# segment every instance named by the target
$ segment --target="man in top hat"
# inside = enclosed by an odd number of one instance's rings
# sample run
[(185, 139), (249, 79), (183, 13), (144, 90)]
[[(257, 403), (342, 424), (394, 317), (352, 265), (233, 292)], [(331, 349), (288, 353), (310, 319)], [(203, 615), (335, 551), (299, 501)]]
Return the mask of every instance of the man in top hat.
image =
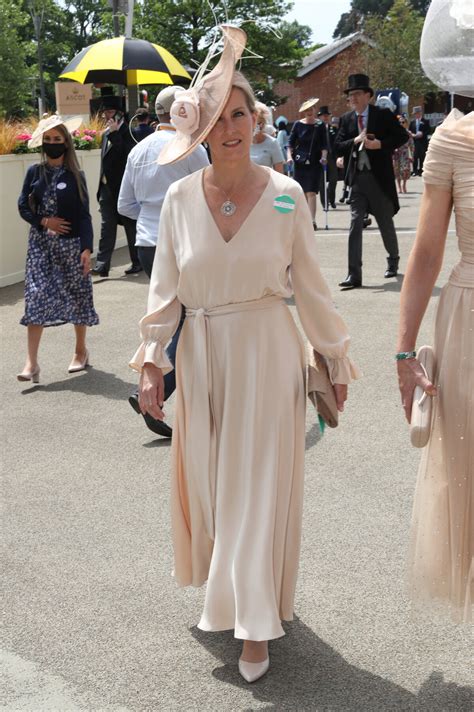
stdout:
[(423, 165), (428, 145), (429, 123), (423, 119), (422, 106), (414, 106), (412, 113), (414, 117), (409, 124), (409, 132), (414, 140), (414, 152), (413, 175), (422, 175)]
[(338, 171), (336, 163), (335, 139), (338, 131), (331, 121), (331, 113), (328, 106), (324, 105), (319, 108), (318, 117), (321, 123), (326, 136), (327, 154), (327, 168), (322, 172), (321, 177), (320, 199), (324, 210), (328, 209), (325, 203), (325, 180), (328, 184), (327, 191), (328, 204), (333, 208), (336, 209), (336, 191), (338, 176)]
[(349, 234), (348, 257), (348, 276), (338, 285), (345, 289), (352, 289), (362, 286), (362, 236), (365, 216), (367, 211), (375, 216), (388, 256), (388, 264), (384, 276), (388, 278), (397, 276), (399, 260), (398, 242), (393, 220), (393, 216), (399, 211), (399, 205), (392, 162), (392, 151), (408, 141), (408, 134), (391, 111), (377, 107), (369, 103), (374, 93), (369, 84), (369, 77), (363, 74), (350, 75), (346, 92), (352, 110), (342, 116), (335, 144), (337, 154), (343, 156), (347, 167), (346, 182), (351, 188), (351, 222)]
[(124, 117), (121, 98), (113, 95), (105, 95), (102, 101), (103, 116), (108, 124), (102, 138), (100, 176), (97, 197), (101, 214), (101, 232), (95, 267), (92, 270), (92, 274), (102, 277), (108, 277), (112, 255), (115, 247), (117, 228), (118, 224), (122, 224), (125, 230), (132, 265), (126, 270), (124, 274), (133, 274), (142, 271), (135, 246), (136, 230), (136, 221), (126, 217), (121, 217), (117, 210), (118, 197), (128, 155), (135, 143), (129, 131), (129, 127)]
[[(200, 145), (184, 159), (168, 165), (160, 165), (156, 162), (163, 149), (174, 138), (175, 130), (170, 121), (170, 110), (175, 98), (176, 92), (183, 88), (173, 85), (165, 88), (158, 93), (155, 104), (155, 112), (160, 121), (158, 129), (133, 148), (128, 157), (118, 200), (118, 209), (121, 214), (137, 221), (137, 235), (136, 244), (139, 260), (146, 274), (150, 279), (157, 243), (162, 206), (168, 189), (172, 183), (210, 164), (204, 147)], [(143, 415), (147, 427), (155, 433), (165, 437), (171, 437), (172, 429), (166, 422), (154, 418), (148, 413), (142, 414), (138, 403), (138, 390), (129, 397), (129, 402), (136, 413)], [(164, 402), (172, 395), (176, 387), (175, 370), (164, 375)], [(174, 367), (177, 346), (185, 314), (166, 351), (167, 355)]]

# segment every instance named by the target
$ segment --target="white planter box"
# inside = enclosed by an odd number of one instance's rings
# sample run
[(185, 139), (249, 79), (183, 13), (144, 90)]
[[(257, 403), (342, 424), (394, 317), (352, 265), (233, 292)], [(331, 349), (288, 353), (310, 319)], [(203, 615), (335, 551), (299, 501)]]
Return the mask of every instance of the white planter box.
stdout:
[[(0, 288), (23, 281), (24, 277), (29, 226), (20, 216), (18, 212), (17, 203), (28, 167), (39, 161), (39, 154), (8, 154), (0, 157)], [(76, 152), (81, 168), (85, 171), (90, 201), (90, 210), (93, 222), (94, 234), (94, 253), (97, 249), (100, 235), (100, 217), (96, 195), (100, 170), (100, 149)], [(123, 227), (118, 228), (116, 248), (122, 247), (127, 244)]]

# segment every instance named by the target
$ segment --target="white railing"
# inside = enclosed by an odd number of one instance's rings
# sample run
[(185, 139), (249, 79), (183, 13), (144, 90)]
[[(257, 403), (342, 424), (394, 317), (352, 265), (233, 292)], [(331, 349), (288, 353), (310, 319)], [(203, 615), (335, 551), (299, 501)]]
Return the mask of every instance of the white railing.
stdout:
[[(0, 156), (0, 288), (23, 281), (24, 277), (29, 226), (20, 216), (18, 212), (17, 203), (28, 167), (39, 160), (37, 154), (11, 154)], [(90, 207), (94, 230), (94, 251), (96, 252), (100, 235), (100, 217), (96, 197), (100, 168), (100, 148), (89, 151), (76, 151), (81, 168), (85, 171), (90, 200)], [(120, 227), (117, 236), (116, 248), (127, 245), (124, 230)]]

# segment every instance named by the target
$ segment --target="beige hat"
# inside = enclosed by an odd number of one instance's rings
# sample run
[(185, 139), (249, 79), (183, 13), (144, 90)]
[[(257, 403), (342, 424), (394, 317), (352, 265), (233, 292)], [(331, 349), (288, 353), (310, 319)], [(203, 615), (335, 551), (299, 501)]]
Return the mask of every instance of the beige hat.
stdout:
[(59, 114), (55, 114), (41, 120), (34, 131), (31, 138), (28, 142), (28, 148), (35, 148), (42, 145), (42, 137), (44, 133), (62, 124), (71, 134), (80, 127), (83, 122), (83, 120), (81, 116), (72, 117), (64, 120)]
[(311, 108), (316, 105), (319, 101), (319, 98), (311, 97), (313, 98), (308, 99), (302, 103), (299, 109), (299, 113), (301, 113)]
[[(206, 60), (196, 74), (196, 83), (188, 89), (177, 92), (175, 99), (170, 109), (171, 122), (176, 129), (176, 133), (171, 141), (164, 146), (157, 160), (160, 165), (170, 164), (182, 159), (193, 151), (195, 147), (203, 141), (215, 125), (225, 106), (231, 93), (233, 76), (236, 62), (240, 59), (245, 47), (247, 37), (245, 32), (240, 28), (229, 25), (221, 25), (220, 29), (224, 39), (224, 47), (217, 65), (207, 75), (201, 76), (207, 64)], [(209, 53), (216, 51), (214, 45)]]
[(175, 99), (176, 90), (180, 90), (184, 91), (184, 87), (173, 85), (172, 86), (168, 86), (160, 91), (157, 96), (155, 102), (155, 113), (158, 115), (169, 114), (172, 105)]

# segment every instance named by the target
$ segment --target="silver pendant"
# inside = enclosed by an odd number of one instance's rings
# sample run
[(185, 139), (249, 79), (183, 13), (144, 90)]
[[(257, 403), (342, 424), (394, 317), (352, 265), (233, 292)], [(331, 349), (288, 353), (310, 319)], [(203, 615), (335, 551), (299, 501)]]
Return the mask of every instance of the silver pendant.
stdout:
[(227, 199), (220, 207), (220, 211), (222, 215), (228, 217), (232, 216), (235, 212), (236, 210), (236, 206), (231, 200)]

